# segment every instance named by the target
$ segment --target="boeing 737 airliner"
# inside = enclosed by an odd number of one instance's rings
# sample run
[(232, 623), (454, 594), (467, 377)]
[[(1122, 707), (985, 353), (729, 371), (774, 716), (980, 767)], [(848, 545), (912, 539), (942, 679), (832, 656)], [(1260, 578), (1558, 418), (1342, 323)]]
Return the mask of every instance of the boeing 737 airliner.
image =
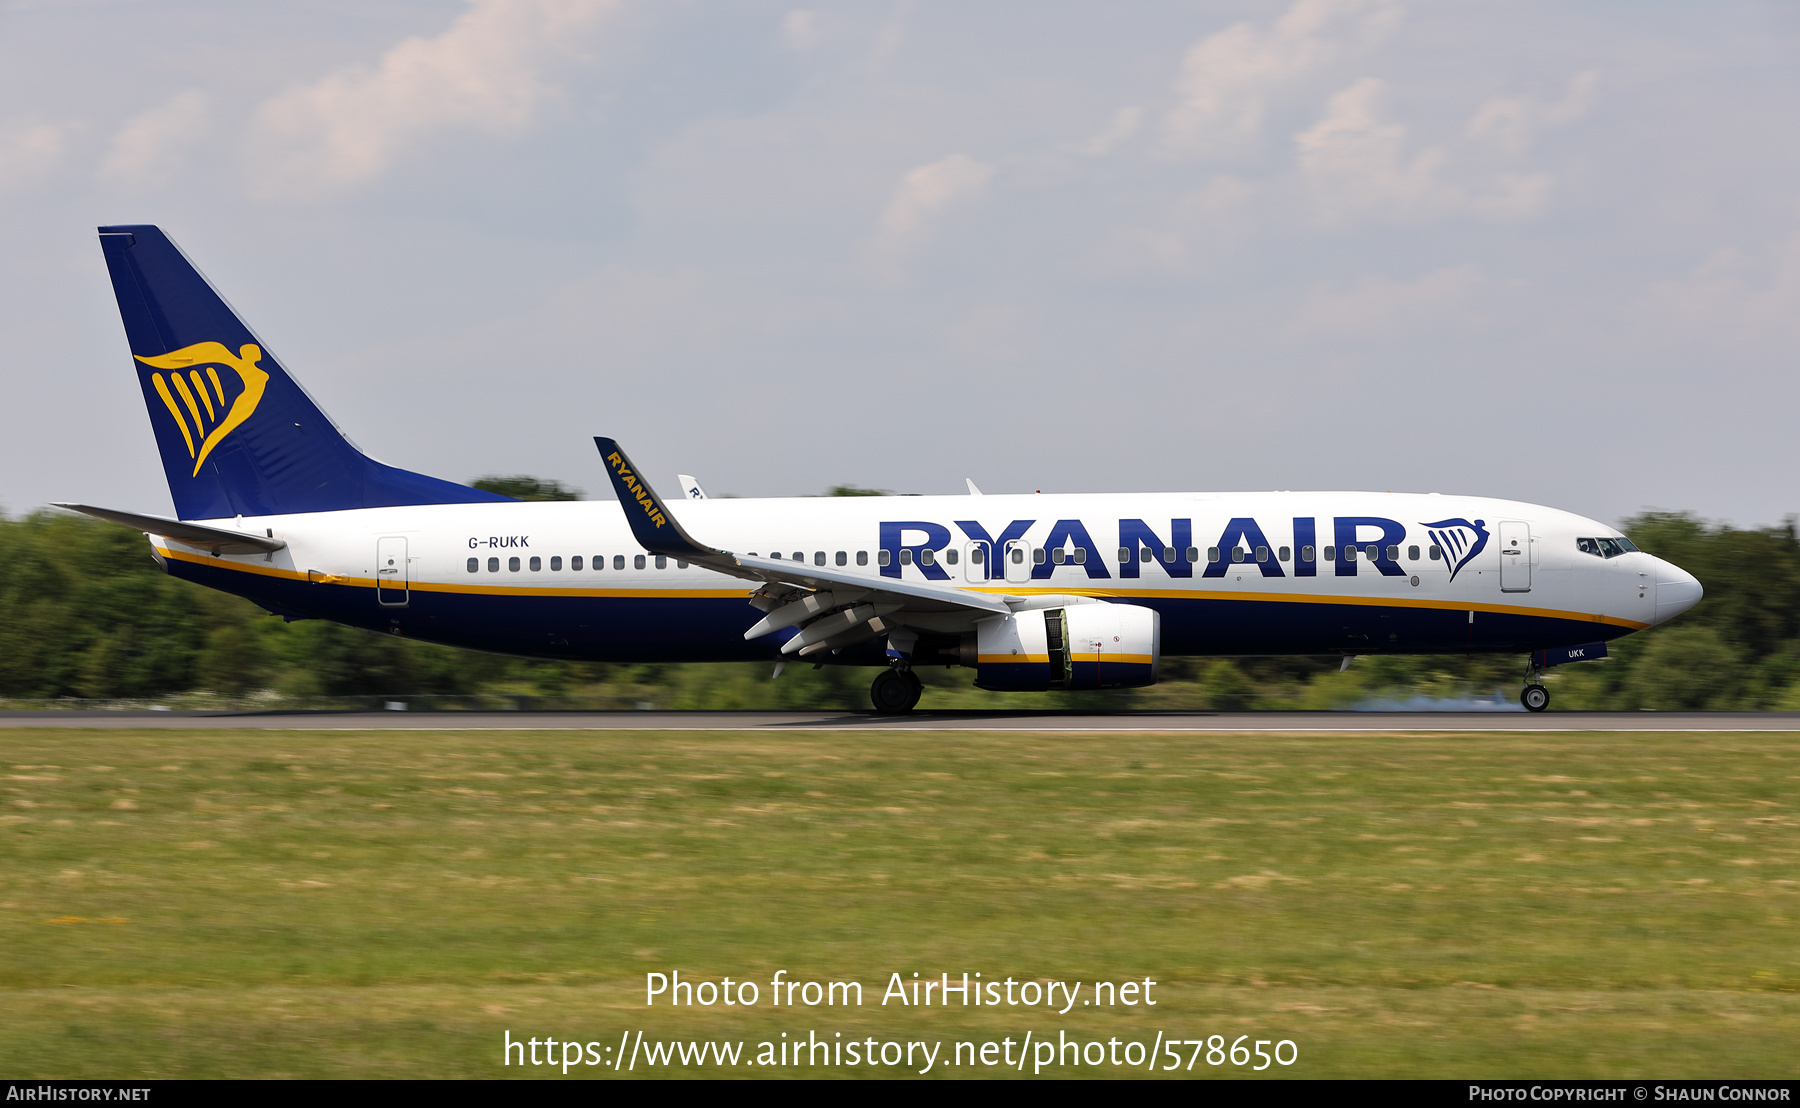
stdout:
[(167, 237), (155, 226), (101, 227), (103, 249), (178, 519), (62, 504), (143, 531), (167, 573), (245, 597), (287, 619), (318, 618), (419, 639), (523, 656), (624, 662), (786, 660), (879, 667), (870, 695), (877, 711), (907, 712), (919, 701), (918, 665), (972, 666), (978, 687), (997, 690), (1100, 689), (1154, 684), (1162, 656), (1525, 653), (1525, 707), (1546, 708), (1543, 667), (1605, 656), (1607, 641), (1664, 622), (1698, 603), (1703, 589), (1690, 574), (1635, 547), (1613, 527), (1549, 507), (1461, 495), (1332, 492), (977, 495), (894, 498), (709, 499), (684, 475), (685, 499), (664, 501), (613, 439), (595, 439), (617, 501), (529, 503), (387, 466), (352, 445)]

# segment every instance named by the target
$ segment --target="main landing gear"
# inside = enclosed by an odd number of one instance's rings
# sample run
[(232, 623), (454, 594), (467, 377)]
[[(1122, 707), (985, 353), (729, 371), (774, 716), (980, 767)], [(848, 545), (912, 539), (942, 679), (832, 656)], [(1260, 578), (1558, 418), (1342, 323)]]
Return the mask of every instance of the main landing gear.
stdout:
[(1535, 653), (1528, 663), (1525, 678), (1526, 683), (1520, 697), (1521, 704), (1529, 711), (1534, 713), (1545, 711), (1550, 701), (1549, 691), (1541, 684), (1539, 678), (1540, 670), (1536, 663)]
[(883, 671), (873, 682), (870, 695), (873, 708), (880, 714), (904, 714), (910, 712), (917, 704), (922, 694), (922, 682), (911, 670), (895, 667)]

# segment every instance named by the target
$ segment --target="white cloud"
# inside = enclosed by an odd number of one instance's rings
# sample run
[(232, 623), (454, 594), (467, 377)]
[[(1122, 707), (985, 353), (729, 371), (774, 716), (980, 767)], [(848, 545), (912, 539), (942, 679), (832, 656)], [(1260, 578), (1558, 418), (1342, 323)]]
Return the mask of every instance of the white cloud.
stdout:
[(1733, 247), (1719, 250), (1683, 280), (1660, 283), (1652, 289), (1652, 313), (1658, 317), (1674, 317), (1698, 328), (1736, 338), (1764, 336), (1772, 334), (1800, 335), (1800, 234), (1794, 234), (1771, 248), (1763, 258)]
[(1177, 197), (1155, 225), (1128, 229), (1114, 236), (1101, 250), (1101, 262), (1105, 268), (1127, 271), (1149, 268), (1170, 271), (1189, 271), (1222, 257), (1254, 228), (1252, 205), (1260, 193), (1259, 186), (1242, 178), (1220, 174), (1203, 186)]
[(1172, 150), (1204, 154), (1224, 152), (1260, 134), (1269, 99), (1281, 89), (1315, 73), (1347, 48), (1374, 40), (1394, 22), (1399, 10), (1393, 0), (1299, 0), (1266, 32), (1245, 21), (1203, 39), (1189, 49), (1176, 82), (1178, 102), (1166, 118), (1166, 136)]
[(820, 44), (824, 37), (824, 28), (817, 12), (796, 9), (786, 13), (783, 23), (783, 40), (789, 48), (798, 51), (808, 50)]
[(204, 136), (209, 116), (209, 97), (199, 90), (189, 90), (130, 120), (114, 137), (102, 168), (103, 175), (127, 184), (162, 183), (172, 179), (179, 170), (186, 149)]
[(878, 222), (873, 247), (877, 259), (889, 265), (895, 264), (921, 247), (938, 227), (947, 213), (955, 207), (969, 203), (983, 191), (993, 172), (993, 167), (963, 154), (954, 154), (938, 161), (913, 168), (904, 175)]
[(1375, 78), (1362, 79), (1332, 97), (1320, 122), (1294, 138), (1299, 166), (1312, 192), (1317, 209), (1326, 222), (1346, 222), (1359, 217), (1399, 222), (1425, 222), (1451, 215), (1466, 214), (1494, 220), (1525, 218), (1539, 210), (1547, 199), (1551, 182), (1546, 174), (1509, 173), (1498, 176), (1484, 188), (1472, 191), (1444, 179), (1447, 153), (1435, 147), (1408, 153), (1406, 127), (1381, 119), (1379, 108), (1385, 85)]
[(1527, 97), (1489, 99), (1473, 116), (1467, 128), (1469, 138), (1491, 142), (1507, 153), (1518, 155), (1526, 152), (1539, 134), (1547, 130), (1569, 125), (1584, 117), (1591, 110), (1600, 77), (1596, 71), (1586, 71), (1573, 78), (1562, 100), (1553, 104), (1543, 104)]
[(1346, 288), (1328, 287), (1314, 290), (1301, 310), (1298, 322), (1303, 331), (1347, 335), (1368, 335), (1433, 326), (1449, 321), (1467, 321), (1474, 310), (1473, 297), (1489, 283), (1472, 264), (1436, 270), (1410, 282), (1378, 276), (1366, 276)]
[(1135, 135), (1140, 127), (1144, 112), (1140, 106), (1127, 106), (1119, 110), (1105, 128), (1077, 148), (1077, 152), (1090, 156), (1098, 156), (1106, 154)]
[(615, 0), (471, 0), (469, 8), (438, 36), (408, 38), (390, 49), (374, 66), (345, 69), (268, 101), (258, 110), (254, 132), (262, 155), (253, 191), (266, 195), (302, 195), (363, 182), (382, 173), (408, 145), (436, 132), (470, 129), (496, 135), (525, 129), (554, 89), (546, 82), (546, 70), (569, 54)]
[(66, 128), (50, 124), (26, 124), (0, 133), (0, 190), (28, 187), (46, 178), (61, 161), (66, 145)]

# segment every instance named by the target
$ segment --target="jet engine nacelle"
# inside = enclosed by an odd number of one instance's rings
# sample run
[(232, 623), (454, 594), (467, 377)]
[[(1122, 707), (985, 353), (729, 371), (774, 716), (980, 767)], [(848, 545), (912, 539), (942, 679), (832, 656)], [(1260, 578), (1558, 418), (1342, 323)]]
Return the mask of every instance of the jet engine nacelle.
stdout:
[(1160, 656), (1160, 614), (1152, 609), (1131, 604), (1089, 603), (1057, 608), (1030, 610), (984, 620), (976, 624), (977, 675), (975, 684), (982, 689), (1005, 691), (1084, 690), (1149, 686), (1157, 682)]

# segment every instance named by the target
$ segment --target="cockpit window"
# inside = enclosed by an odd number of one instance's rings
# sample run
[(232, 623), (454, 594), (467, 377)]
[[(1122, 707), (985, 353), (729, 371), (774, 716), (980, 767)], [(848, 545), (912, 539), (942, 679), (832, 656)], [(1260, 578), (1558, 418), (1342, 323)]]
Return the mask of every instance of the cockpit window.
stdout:
[(1627, 552), (1640, 552), (1638, 548), (1627, 538), (1621, 537), (1615, 541)]
[(1603, 556), (1599, 544), (1599, 540), (1595, 538), (1576, 538), (1577, 548), (1582, 553), (1598, 557)]
[(1600, 538), (1598, 542), (1604, 557), (1610, 559), (1625, 554), (1625, 549), (1621, 544), (1620, 540), (1609, 538)]

